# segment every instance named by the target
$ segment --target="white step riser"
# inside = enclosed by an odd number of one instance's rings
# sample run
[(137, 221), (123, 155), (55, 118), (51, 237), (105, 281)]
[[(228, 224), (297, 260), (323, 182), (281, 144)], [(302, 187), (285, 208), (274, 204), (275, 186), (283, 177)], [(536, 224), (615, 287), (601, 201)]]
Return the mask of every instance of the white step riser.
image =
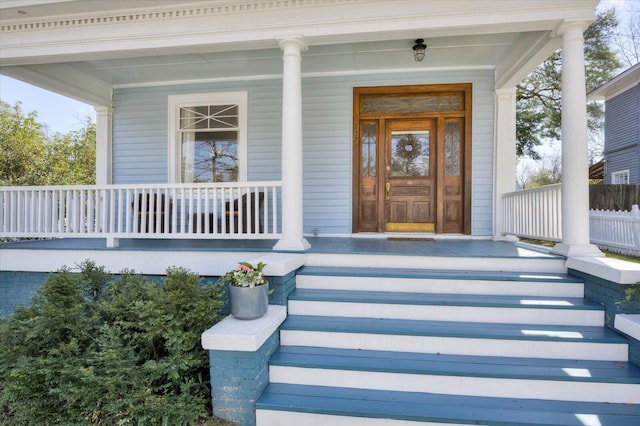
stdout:
[(388, 419), (355, 417), (319, 414), (269, 410), (256, 410), (256, 424), (259, 426), (281, 426), (285, 425), (308, 426), (325, 426), (329, 425), (334, 426), (474, 426), (471, 424), (463, 423), (419, 422), (413, 421)]
[(640, 404), (640, 385), (629, 384), (512, 379), (481, 377), (430, 375), (327, 369), (305, 368), (281, 366), (270, 366), (270, 382), (279, 383), (397, 391), (433, 393), (455, 395), (572, 401)]
[(507, 272), (530, 271), (536, 271), (540, 273), (567, 273), (564, 259), (516, 258), (507, 258), (455, 257), (451, 256), (443, 257), (406, 256), (398, 255), (362, 255), (311, 253), (306, 255), (305, 266), (345, 267), (365, 267), (370, 268), (373, 264), (377, 268), (439, 270), (484, 271), (502, 271)]
[(387, 335), (360, 333), (343, 333), (316, 331), (281, 330), (281, 344), (285, 345), (390, 351), (489, 356), (571, 359), (628, 361), (628, 349), (626, 344), (616, 344), (581, 342), (516, 340), (466, 338), (431, 336)]
[(369, 417), (360, 417), (338, 416), (327, 414), (299, 413), (292, 411), (282, 411), (256, 410), (256, 424), (259, 426), (281, 426), (285, 425), (308, 426), (325, 426), (329, 425), (334, 426), (474, 426), (470, 423), (415, 422), (410, 420), (378, 419)]
[(584, 284), (568, 284), (549, 282), (506, 281), (461, 280), (445, 279), (424, 279), (402, 278), (333, 276), (297, 275), (296, 280), (296, 287), (304, 289), (346, 290), (361, 291), (380, 291), (441, 294), (467, 294), (490, 295), (527, 296), (552, 297), (576, 297), (580, 298), (584, 296)]
[(288, 306), (288, 315), (302, 315), (373, 318), (469, 322), (496, 323), (564, 325), (600, 326), (604, 325), (604, 312), (592, 310), (567, 310), (535, 308), (509, 308), (431, 305), (427, 306), (396, 304), (359, 303), (353, 302), (331, 302), (290, 300)]

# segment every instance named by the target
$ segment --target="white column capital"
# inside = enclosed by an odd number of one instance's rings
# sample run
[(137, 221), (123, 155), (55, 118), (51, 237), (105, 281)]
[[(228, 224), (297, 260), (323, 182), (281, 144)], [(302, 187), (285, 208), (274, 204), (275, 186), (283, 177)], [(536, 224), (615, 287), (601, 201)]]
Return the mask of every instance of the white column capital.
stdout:
[(511, 98), (516, 96), (516, 91), (518, 90), (515, 87), (511, 88), (505, 88), (495, 89), (494, 92), (494, 96), (495, 96), (497, 100), (508, 100)]
[(282, 49), (285, 54), (300, 54), (300, 52), (308, 50), (308, 47), (303, 37), (301, 36), (292, 37), (282, 38), (277, 39), (279, 47)]
[(568, 37), (575, 37), (579, 34), (582, 39), (584, 31), (590, 26), (591, 22), (585, 21), (565, 21), (558, 26), (555, 31), (555, 36)]
[(96, 113), (97, 114), (103, 114), (101, 115), (108, 114), (112, 114), (113, 112), (113, 107), (110, 105), (96, 105), (98, 106), (94, 106), (94, 110)]

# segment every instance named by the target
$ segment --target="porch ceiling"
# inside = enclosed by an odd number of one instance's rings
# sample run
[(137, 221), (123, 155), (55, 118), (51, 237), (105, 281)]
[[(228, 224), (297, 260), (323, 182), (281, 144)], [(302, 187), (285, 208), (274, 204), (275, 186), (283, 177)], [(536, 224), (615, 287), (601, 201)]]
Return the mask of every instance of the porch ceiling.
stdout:
[[(192, 0), (188, 2), (173, 0), (112, 0), (107, 3), (67, 0), (6, 0), (0, 4), (0, 73), (94, 104), (103, 104), (109, 100), (112, 88), (230, 79), (278, 78), (282, 71), (281, 53), (276, 39), (302, 35), (310, 49), (303, 54), (302, 67), (304, 75), (363, 73), (387, 71), (423, 71), (449, 69), (495, 69), (497, 86), (513, 86), (558, 46), (554, 33), (563, 22), (576, 20), (588, 22), (593, 19), (594, 0), (544, 0), (545, 7), (540, 7), (540, 0), (480, 0), (476, 1), (398, 0), (393, 2), (376, 0), (323, 0), (259, 1)], [(424, 38), (429, 47), (424, 62), (414, 62), (411, 47), (415, 38)]]

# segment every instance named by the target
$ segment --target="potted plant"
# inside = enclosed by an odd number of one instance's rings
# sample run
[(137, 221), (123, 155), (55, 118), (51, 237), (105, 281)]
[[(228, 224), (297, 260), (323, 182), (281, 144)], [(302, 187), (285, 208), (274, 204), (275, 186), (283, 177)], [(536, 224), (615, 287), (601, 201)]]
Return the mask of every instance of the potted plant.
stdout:
[(242, 320), (248, 320), (260, 318), (267, 312), (268, 308), (269, 285), (264, 276), (263, 270), (266, 265), (260, 261), (255, 267), (249, 263), (245, 262), (240, 262), (238, 268), (228, 272), (219, 278), (219, 282), (229, 283), (229, 289), (231, 313), (235, 318)]

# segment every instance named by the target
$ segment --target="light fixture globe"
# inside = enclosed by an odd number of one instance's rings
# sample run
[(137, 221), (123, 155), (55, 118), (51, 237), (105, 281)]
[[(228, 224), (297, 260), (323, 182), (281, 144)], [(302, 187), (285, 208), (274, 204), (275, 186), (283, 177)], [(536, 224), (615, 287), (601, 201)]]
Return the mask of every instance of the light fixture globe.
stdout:
[(413, 44), (414, 57), (416, 62), (421, 62), (424, 58), (427, 45), (425, 44), (423, 39), (417, 39), (416, 38), (414, 46)]

